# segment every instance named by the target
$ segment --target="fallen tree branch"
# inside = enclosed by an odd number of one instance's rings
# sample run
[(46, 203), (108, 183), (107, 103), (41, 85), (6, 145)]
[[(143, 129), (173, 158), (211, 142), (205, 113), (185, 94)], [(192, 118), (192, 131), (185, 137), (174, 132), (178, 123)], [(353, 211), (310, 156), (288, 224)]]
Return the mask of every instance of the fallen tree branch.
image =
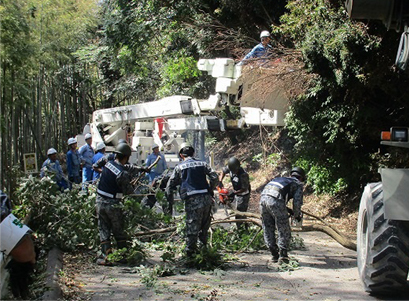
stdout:
[[(326, 222), (321, 218), (312, 214), (302, 210), (303, 214), (304, 214), (318, 220), (325, 225), (315, 224), (307, 225), (303, 225), (302, 230), (292, 229), (296, 232), (311, 231), (320, 231), (325, 233), (330, 236), (340, 244), (346, 248), (356, 251), (356, 243), (342, 233), (335, 229)], [(211, 226), (218, 224), (226, 223), (230, 223), (249, 222), (254, 224), (260, 227), (262, 227), (261, 215), (256, 213), (246, 212), (241, 212), (233, 210), (227, 219), (215, 220), (211, 222)], [(151, 230), (138, 232), (134, 233), (135, 237), (138, 237), (150, 235), (161, 234), (175, 231), (177, 227), (167, 227), (169, 228)], [(246, 217), (248, 218), (233, 219), (231, 217)], [(246, 248), (248, 248), (249, 244)]]
[(252, 218), (247, 218), (249, 219), (230, 219), (216, 220), (211, 222), (211, 226), (212, 225), (223, 223), (231, 223), (246, 222), (250, 222), (255, 224), (259, 226), (259, 227), (263, 227), (262, 226), (261, 220)]
[(326, 226), (330, 228), (334, 231), (339, 235), (343, 236), (345, 234), (343, 234), (336, 229), (334, 228), (326, 222), (326, 221), (319, 217), (303, 210), (300, 211), (305, 215), (312, 217), (318, 220), (324, 224)]
[(339, 233), (330, 227), (324, 225), (316, 224), (313, 224), (309, 225), (303, 226), (301, 230), (294, 229), (293, 231), (300, 232), (316, 231), (320, 231), (325, 233), (332, 237), (334, 239), (340, 244), (346, 248), (355, 251), (357, 247), (355, 242), (354, 242), (350, 239), (344, 235)]
[(242, 212), (234, 210), (231, 211), (233, 212), (229, 215), (229, 219), (231, 217), (236, 217), (234, 216), (241, 217), (247, 217), (256, 218), (261, 220), (261, 215), (256, 213), (246, 212)]
[(253, 237), (249, 243), (246, 245), (248, 246), (246, 246), (235, 253), (235, 255), (237, 255), (243, 252), (244, 251), (253, 243), (257, 236), (262, 230), (261, 226), (260, 228), (257, 232)]
[(146, 231), (142, 231), (134, 233), (134, 236), (137, 237), (149, 235), (156, 234), (161, 234), (175, 231), (178, 228), (176, 227), (167, 227), (169, 228), (157, 229)]
[[(334, 228), (321, 218), (303, 210), (300, 211), (304, 214), (318, 220), (325, 225), (314, 224), (310, 225), (303, 225), (302, 230), (297, 230), (301, 232), (304, 231), (319, 231), (323, 232), (327, 234), (333, 238), (339, 243), (343, 246), (349, 249), (356, 251), (356, 243), (349, 238), (345, 235)], [(242, 216), (255, 218), (260, 220), (261, 225), (261, 215), (259, 214), (248, 212), (244, 212), (234, 211), (228, 218), (236, 216), (240, 217)]]

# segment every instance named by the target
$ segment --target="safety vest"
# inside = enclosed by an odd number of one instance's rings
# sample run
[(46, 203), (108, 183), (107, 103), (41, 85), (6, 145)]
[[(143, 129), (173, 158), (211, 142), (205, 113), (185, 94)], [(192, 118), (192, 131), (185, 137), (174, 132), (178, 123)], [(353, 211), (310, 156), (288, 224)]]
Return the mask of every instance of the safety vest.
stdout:
[(177, 165), (181, 172), (181, 178), (182, 182), (180, 188), (180, 194), (182, 199), (185, 199), (191, 196), (196, 195), (207, 194), (209, 191), (209, 187), (206, 176), (205, 169), (207, 162), (199, 161), (193, 158), (190, 158)]
[(270, 181), (266, 186), (262, 194), (269, 194), (268, 192), (269, 190), (278, 191), (281, 195), (283, 199), (290, 199), (294, 196), (290, 195), (290, 188), (292, 183), (297, 181), (297, 179), (289, 177), (277, 177)]
[[(238, 173), (236, 174), (230, 171), (231, 183), (232, 181), (233, 189), (236, 191), (242, 189), (241, 176), (245, 173), (246, 173), (244, 169), (241, 167), (240, 166)], [(239, 194), (242, 195), (246, 195), (250, 192), (248, 188), (247, 190)]]
[(123, 196), (121, 188), (117, 184), (116, 180), (118, 176), (124, 169), (123, 165), (120, 164), (115, 161), (109, 161), (104, 167), (102, 171), (102, 175), (101, 175), (97, 190), (98, 194), (104, 197), (115, 199), (116, 198), (122, 198)]

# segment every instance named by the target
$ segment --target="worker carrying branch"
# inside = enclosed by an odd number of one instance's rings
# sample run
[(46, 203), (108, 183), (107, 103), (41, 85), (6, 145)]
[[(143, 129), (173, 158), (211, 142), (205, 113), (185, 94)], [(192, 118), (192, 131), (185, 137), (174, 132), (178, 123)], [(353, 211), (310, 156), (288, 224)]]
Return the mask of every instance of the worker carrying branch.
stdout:
[[(97, 264), (102, 265), (111, 265), (112, 263), (108, 261), (107, 256), (112, 252), (111, 247), (111, 233), (114, 236), (118, 249), (127, 248), (127, 237), (124, 230), (124, 217), (123, 210), (121, 206), (121, 200), (123, 196), (131, 194), (135, 191), (131, 183), (132, 179), (132, 170), (137, 168), (130, 164), (127, 164), (132, 152), (131, 148), (127, 143), (122, 143), (117, 145), (115, 152), (115, 159), (111, 159), (106, 164), (103, 158), (98, 161), (103, 167), (101, 176), (98, 184), (97, 191), (96, 210), (98, 219), (98, 223), (101, 245), (102, 256), (97, 260)], [(138, 170), (150, 171), (141, 167)]]
[[(197, 250), (197, 241), (198, 237), (204, 247), (206, 247), (211, 218), (211, 211), (213, 191), (218, 183), (218, 174), (205, 162), (193, 158), (194, 152), (194, 148), (189, 144), (183, 143), (178, 154), (182, 158), (183, 162), (176, 166), (168, 182), (165, 193), (170, 194), (179, 186), (180, 197), (185, 202), (186, 220), (186, 253), (187, 257), (193, 257)], [(210, 185), (207, 179), (207, 177), (210, 181)]]
[[(303, 203), (303, 182), (306, 178), (305, 171), (299, 167), (294, 167), (291, 171), (291, 177), (277, 177), (273, 179), (266, 185), (261, 194), (260, 203), (260, 207), (265, 243), (269, 249), (273, 257), (273, 262), (285, 263), (289, 263), (288, 253), (288, 249), (291, 237), (291, 230), (289, 222), (289, 217), (286, 205), (289, 200), (293, 198), (293, 210), (295, 221), (301, 221), (302, 217), (301, 207)], [(275, 231), (277, 229), (278, 236), (276, 240)]]

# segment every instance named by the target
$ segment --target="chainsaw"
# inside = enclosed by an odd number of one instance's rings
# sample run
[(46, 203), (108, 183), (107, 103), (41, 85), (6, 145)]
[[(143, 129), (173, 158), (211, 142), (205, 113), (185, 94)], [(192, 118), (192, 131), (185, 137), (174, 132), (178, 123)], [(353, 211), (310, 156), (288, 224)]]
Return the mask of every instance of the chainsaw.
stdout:
[(225, 188), (217, 187), (217, 188), (219, 195), (219, 204), (223, 204), (224, 209), (226, 216), (228, 216), (227, 207), (231, 207), (230, 205), (233, 200), (234, 196), (229, 190)]

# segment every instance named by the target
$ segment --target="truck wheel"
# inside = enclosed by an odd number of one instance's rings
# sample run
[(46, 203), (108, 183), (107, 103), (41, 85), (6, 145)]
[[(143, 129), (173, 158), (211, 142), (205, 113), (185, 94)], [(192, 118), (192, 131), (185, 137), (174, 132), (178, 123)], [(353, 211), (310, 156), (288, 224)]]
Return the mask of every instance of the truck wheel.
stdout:
[(366, 291), (372, 294), (396, 294), (407, 288), (407, 281), (409, 266), (409, 222), (392, 220), (385, 219), (384, 214), (383, 187), (381, 182), (368, 184), (365, 188), (360, 204), (357, 231), (357, 261), (359, 274)]

